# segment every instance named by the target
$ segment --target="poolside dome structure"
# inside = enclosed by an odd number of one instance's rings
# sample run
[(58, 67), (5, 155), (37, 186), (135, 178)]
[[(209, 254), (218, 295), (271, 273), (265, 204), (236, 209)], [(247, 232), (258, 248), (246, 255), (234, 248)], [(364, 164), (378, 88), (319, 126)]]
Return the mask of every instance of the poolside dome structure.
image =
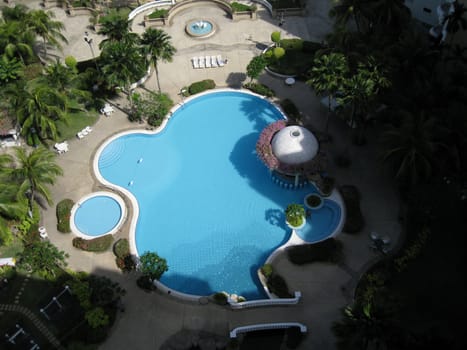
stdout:
[(295, 187), (298, 185), (300, 177), (310, 178), (324, 170), (325, 157), (319, 148), (319, 142), (312, 132), (300, 125), (287, 125), (287, 120), (281, 120), (268, 125), (261, 133), (258, 141), (256, 145), (256, 150), (259, 157), (270, 170), (285, 176), (294, 178)]

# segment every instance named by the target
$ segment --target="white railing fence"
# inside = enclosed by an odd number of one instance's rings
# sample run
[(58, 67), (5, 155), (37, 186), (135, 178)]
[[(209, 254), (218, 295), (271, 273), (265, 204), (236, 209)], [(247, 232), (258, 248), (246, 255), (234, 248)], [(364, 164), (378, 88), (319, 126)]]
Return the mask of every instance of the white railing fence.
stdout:
[(270, 323), (251, 325), (238, 327), (234, 329), (230, 332), (230, 338), (236, 338), (238, 333), (244, 333), (252, 331), (266, 330), (273, 329), (281, 329), (295, 327), (299, 327), (302, 333), (307, 333), (307, 328), (304, 324), (296, 322), (284, 322), (282, 323)]
[(135, 16), (147, 10), (152, 8), (164, 6), (173, 5), (175, 4), (175, 0), (159, 0), (151, 2), (142, 5), (131, 11), (127, 18), (132, 21), (135, 17)]
[(294, 294), (294, 298), (286, 298), (266, 299), (256, 300), (241, 302), (235, 302), (229, 298), (228, 301), (232, 309), (242, 309), (249, 308), (266, 306), (289, 305), (295, 305), (300, 301), (301, 297), (301, 292), (297, 291)]

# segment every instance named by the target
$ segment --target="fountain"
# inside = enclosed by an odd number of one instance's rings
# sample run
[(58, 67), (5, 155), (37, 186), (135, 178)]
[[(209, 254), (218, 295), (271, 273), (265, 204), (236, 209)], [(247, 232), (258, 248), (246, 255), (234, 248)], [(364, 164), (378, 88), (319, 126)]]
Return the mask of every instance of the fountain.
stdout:
[(185, 29), (188, 35), (189, 35), (196, 38), (205, 38), (210, 36), (214, 34), (216, 28), (215, 24), (211, 21), (210, 20), (206, 20), (196, 19), (197, 20), (192, 20), (188, 22)]

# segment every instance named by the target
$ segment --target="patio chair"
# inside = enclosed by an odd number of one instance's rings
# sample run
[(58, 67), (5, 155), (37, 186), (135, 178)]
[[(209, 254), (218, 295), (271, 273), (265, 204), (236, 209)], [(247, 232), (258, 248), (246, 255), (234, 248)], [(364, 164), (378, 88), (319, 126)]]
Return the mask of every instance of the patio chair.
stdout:
[(205, 64), (206, 68), (211, 68), (211, 61), (210, 56), (206, 56), (205, 59)]
[(78, 139), (80, 139), (84, 138), (85, 134), (84, 136), (81, 130), (80, 133), (79, 131), (76, 135)]
[(211, 64), (213, 68), (217, 68), (218, 66), (216, 59), (216, 56), (211, 56)]
[(201, 68), (205, 68), (205, 58), (206, 57), (202, 56), (200, 57), (199, 58), (199, 67)]
[(94, 130), (89, 126), (86, 126), (85, 129), (88, 133), (90, 133)]
[(217, 55), (217, 62), (219, 67), (223, 67), (225, 64), (223, 60), (221, 55)]
[(192, 64), (194, 69), (198, 69), (200, 68), (199, 63), (199, 58), (197, 57), (193, 57), (192, 59), (191, 57)]

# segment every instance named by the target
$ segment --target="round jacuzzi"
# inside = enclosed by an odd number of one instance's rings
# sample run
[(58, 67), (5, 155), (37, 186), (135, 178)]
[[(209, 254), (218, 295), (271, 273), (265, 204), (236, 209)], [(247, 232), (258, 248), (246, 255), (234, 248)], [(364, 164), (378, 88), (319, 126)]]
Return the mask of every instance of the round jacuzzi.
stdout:
[(216, 29), (215, 23), (209, 20), (202, 20), (198, 19), (196, 20), (192, 20), (188, 22), (185, 28), (187, 34), (193, 37), (198, 38), (205, 38), (210, 36), (213, 35)]
[(86, 239), (94, 238), (108, 234), (114, 234), (118, 230), (122, 223), (126, 212), (126, 208), (123, 199), (119, 196), (110, 192), (95, 192), (80, 199), (73, 207), (71, 211), (70, 225), (73, 233)]

